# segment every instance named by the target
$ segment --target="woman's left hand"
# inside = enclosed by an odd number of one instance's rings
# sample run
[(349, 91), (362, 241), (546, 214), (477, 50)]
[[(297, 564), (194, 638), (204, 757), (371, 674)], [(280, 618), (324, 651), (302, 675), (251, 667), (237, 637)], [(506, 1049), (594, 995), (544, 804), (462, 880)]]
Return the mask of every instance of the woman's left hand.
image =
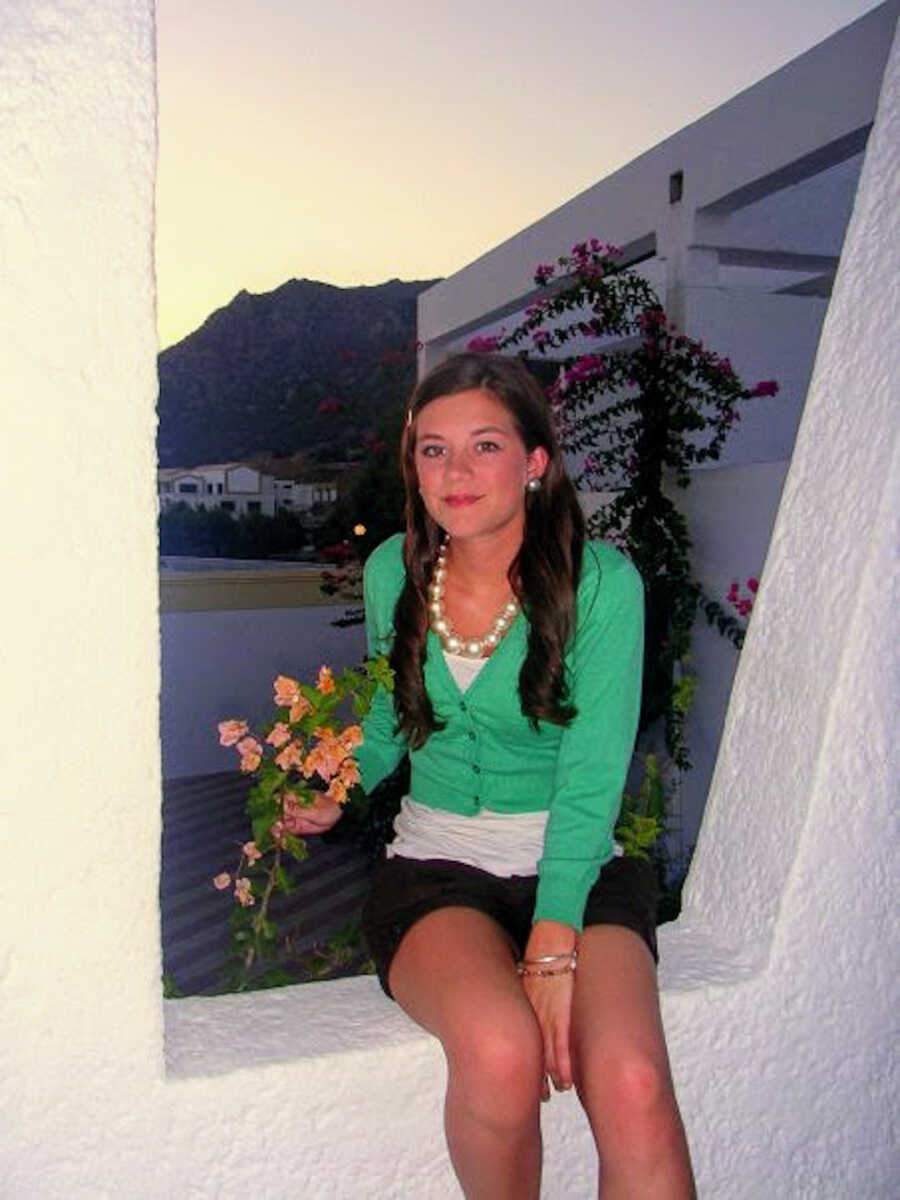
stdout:
[[(535, 1012), (543, 1037), (546, 1074), (557, 1090), (567, 1090), (573, 1083), (569, 1040), (572, 1002), (574, 987), (574, 974), (566, 971), (551, 975), (521, 975), (523, 988)], [(566, 953), (575, 948), (575, 931), (569, 926), (549, 921), (535, 922), (524, 956), (526, 960), (546, 955)], [(543, 1098), (550, 1098), (548, 1090)]]

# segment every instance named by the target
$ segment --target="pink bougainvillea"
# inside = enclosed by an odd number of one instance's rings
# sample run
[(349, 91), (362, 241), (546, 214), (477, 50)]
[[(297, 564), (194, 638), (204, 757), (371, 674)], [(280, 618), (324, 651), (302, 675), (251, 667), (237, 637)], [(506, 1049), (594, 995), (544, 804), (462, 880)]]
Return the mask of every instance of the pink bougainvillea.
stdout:
[(499, 344), (499, 338), (494, 335), (477, 335), (467, 343), (466, 348), (470, 353), (494, 353), (498, 350)]
[(779, 388), (777, 381), (773, 380), (758, 381), (753, 387), (749, 389), (747, 395), (754, 398), (761, 397), (773, 397), (778, 394)]
[(749, 577), (746, 581), (746, 587), (749, 594), (745, 595), (742, 592), (742, 587), (738, 580), (733, 580), (726, 595), (727, 602), (733, 607), (740, 617), (748, 618), (753, 609), (755, 596), (759, 586), (758, 580), (754, 577)]

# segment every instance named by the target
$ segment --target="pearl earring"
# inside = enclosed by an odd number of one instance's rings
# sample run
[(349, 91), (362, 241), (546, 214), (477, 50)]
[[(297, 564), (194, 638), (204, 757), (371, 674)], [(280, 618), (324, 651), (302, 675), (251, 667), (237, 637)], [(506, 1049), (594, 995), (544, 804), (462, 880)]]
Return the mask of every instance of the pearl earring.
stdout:
[(536, 476), (528, 479), (528, 480), (525, 486), (526, 491), (533, 494), (537, 493), (541, 489), (542, 483), (541, 478)]

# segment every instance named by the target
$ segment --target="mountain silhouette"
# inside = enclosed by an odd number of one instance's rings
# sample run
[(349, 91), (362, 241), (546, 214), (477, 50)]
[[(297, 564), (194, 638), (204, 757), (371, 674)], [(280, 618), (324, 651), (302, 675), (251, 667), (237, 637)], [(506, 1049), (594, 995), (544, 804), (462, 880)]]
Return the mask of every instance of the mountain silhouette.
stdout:
[(390, 281), (380, 285), (343, 288), (305, 279), (292, 280), (265, 294), (238, 293), (228, 305), (210, 315), (200, 328), (159, 355), (159, 415), (158, 454), (160, 466), (185, 466), (243, 459), (264, 454), (281, 458), (302, 454), (309, 462), (332, 462), (363, 457), (386, 411), (405, 400), (415, 376), (416, 296), (435, 281)]

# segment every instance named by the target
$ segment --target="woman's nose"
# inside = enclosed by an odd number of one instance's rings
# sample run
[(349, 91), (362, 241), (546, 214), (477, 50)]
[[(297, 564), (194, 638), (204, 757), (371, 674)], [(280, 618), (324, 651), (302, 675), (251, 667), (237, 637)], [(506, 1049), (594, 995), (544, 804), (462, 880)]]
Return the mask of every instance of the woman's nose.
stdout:
[(463, 476), (471, 474), (473, 463), (471, 454), (466, 450), (462, 450), (457, 452), (452, 452), (447, 456), (446, 465), (446, 469), (449, 476)]

